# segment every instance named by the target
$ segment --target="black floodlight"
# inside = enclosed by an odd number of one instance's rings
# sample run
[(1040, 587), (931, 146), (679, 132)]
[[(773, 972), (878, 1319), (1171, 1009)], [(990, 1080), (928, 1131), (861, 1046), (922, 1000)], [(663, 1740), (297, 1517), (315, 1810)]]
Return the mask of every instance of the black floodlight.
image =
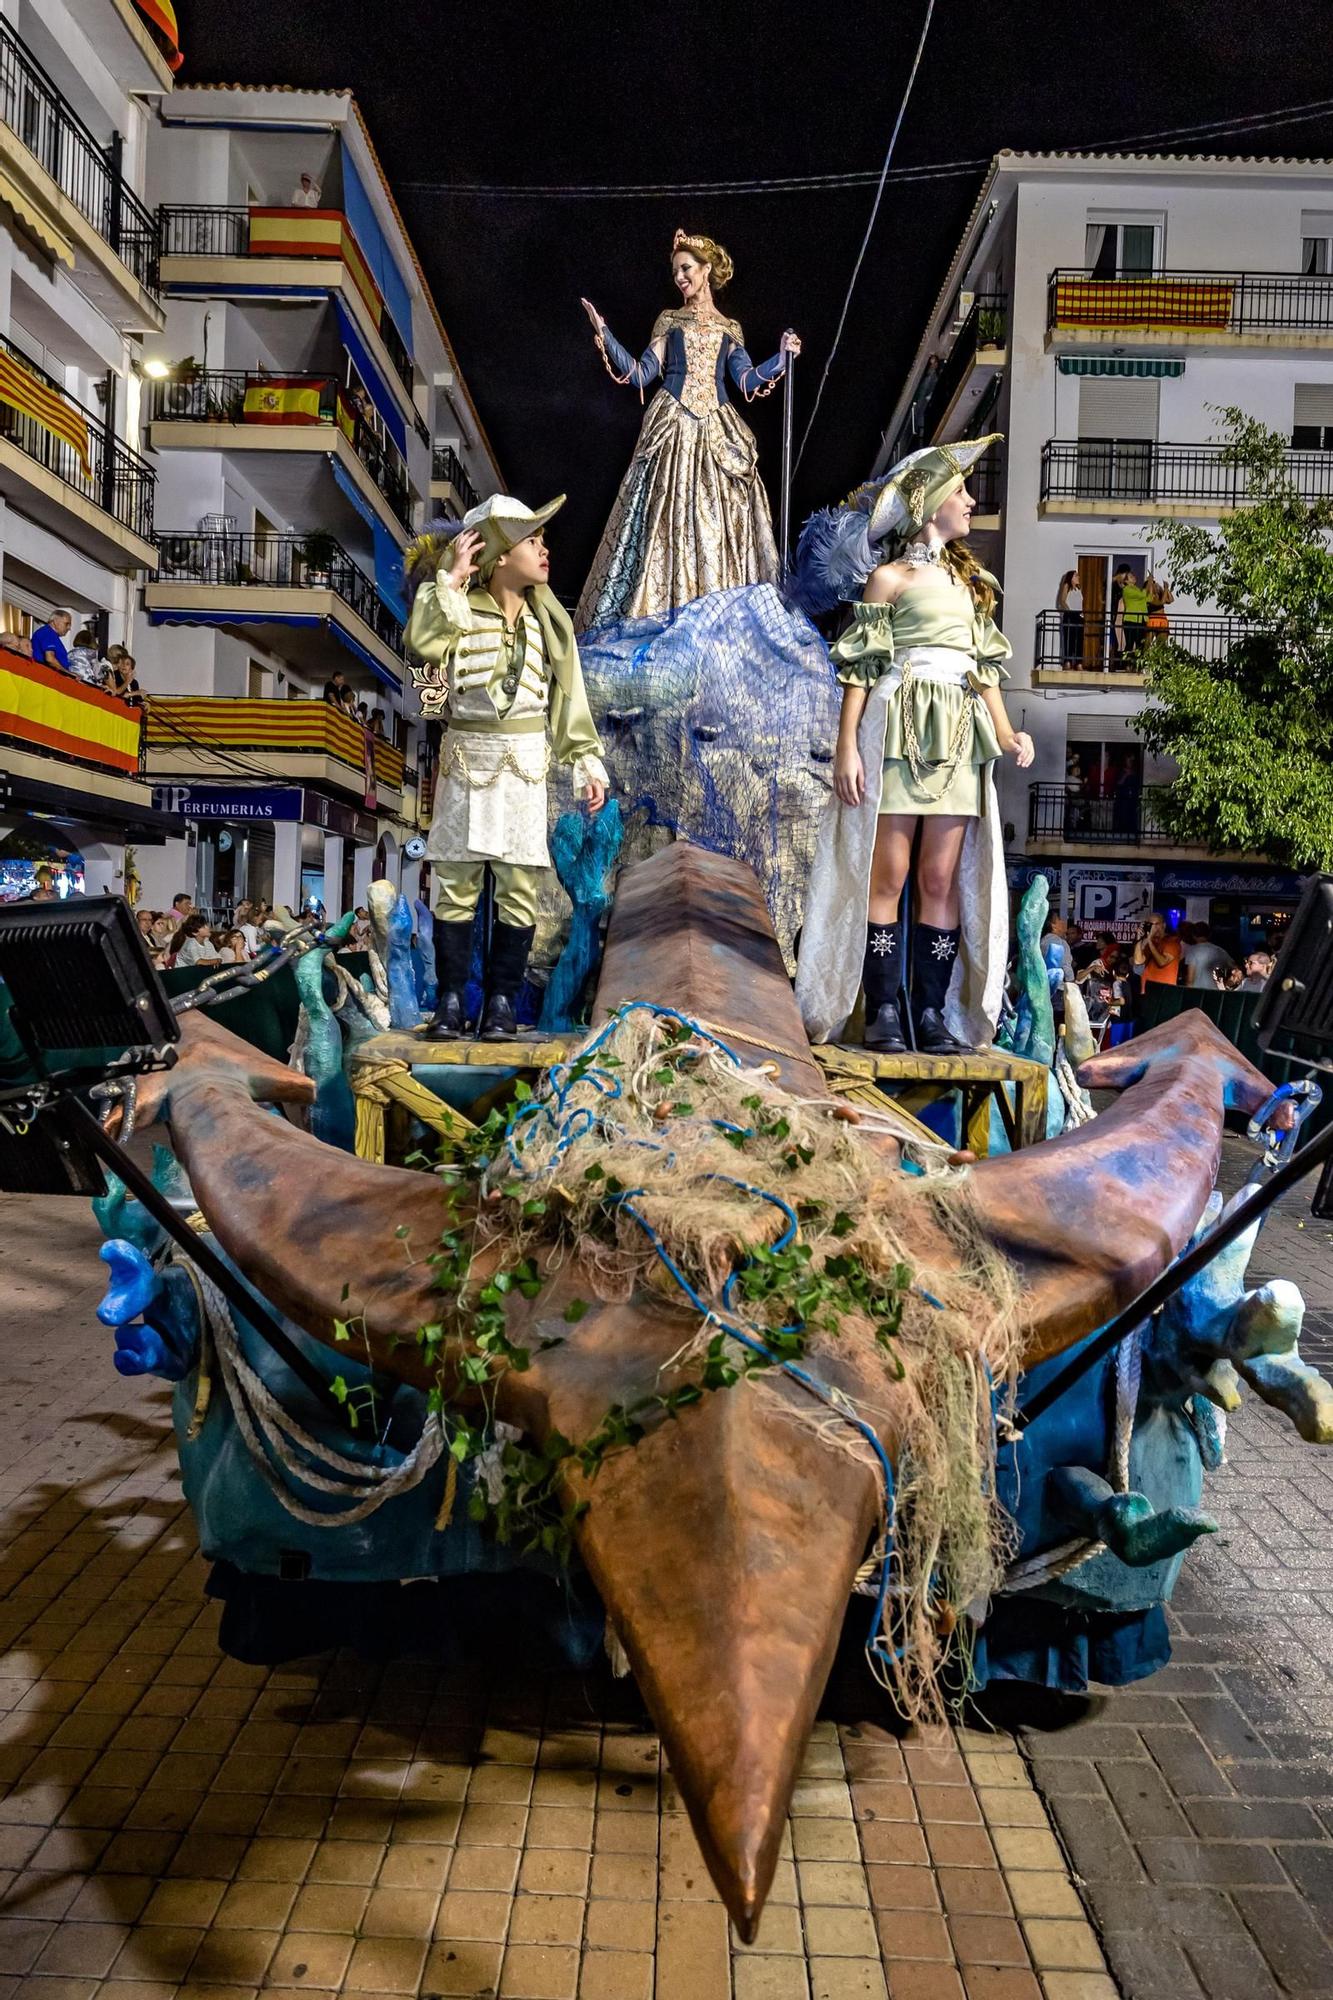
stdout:
[(1259, 1042), (1266, 1052), (1281, 1038), (1275, 1053), (1292, 1057), (1310, 1066), (1333, 1072), (1333, 876), (1323, 875), (1309, 882), (1290, 926), (1273, 971), (1257, 1003), (1254, 1022)]
[(78, 1111), (67, 1101), (56, 1101), (26, 1115), (30, 1107), (0, 1104), (0, 1192), (30, 1195), (78, 1195), (100, 1198), (108, 1192), (103, 1170)]
[(92, 1065), (103, 1071), (132, 1052), (153, 1049), (179, 1040), (179, 1026), (128, 903), (118, 896), (42, 904), (23, 902), (0, 907), (0, 977), (13, 997), (12, 1025), (41, 1073)]

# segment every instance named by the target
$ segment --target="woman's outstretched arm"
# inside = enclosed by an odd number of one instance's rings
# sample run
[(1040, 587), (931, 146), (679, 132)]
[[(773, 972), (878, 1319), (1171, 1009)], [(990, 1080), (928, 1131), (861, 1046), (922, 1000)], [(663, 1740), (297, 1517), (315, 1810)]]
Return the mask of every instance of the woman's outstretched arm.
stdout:
[(642, 391), (660, 376), (663, 370), (665, 349), (665, 337), (658, 322), (649, 346), (638, 360), (615, 338), (605, 320), (587, 298), (580, 300), (594, 328), (596, 342), (609, 373), (619, 384), (636, 386)]

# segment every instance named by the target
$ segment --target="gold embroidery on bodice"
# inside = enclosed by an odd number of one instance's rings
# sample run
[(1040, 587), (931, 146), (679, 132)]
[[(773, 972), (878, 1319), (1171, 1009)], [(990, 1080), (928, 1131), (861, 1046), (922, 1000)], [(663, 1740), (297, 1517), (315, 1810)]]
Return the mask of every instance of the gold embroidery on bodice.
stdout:
[(675, 322), (681, 327), (685, 346), (685, 379), (679, 399), (683, 407), (696, 417), (705, 418), (718, 408), (717, 376), (717, 359), (723, 337), (730, 329), (720, 317), (701, 321), (695, 315), (681, 313)]

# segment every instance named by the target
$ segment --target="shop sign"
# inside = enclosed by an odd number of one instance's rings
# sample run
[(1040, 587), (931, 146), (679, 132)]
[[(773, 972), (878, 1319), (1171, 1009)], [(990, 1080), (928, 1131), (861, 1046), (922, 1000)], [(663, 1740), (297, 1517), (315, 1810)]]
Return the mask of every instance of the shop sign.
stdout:
[(153, 805), (156, 810), (198, 820), (217, 819), (237, 821), (301, 821), (303, 793), (300, 788), (211, 788), (166, 784), (153, 787)]

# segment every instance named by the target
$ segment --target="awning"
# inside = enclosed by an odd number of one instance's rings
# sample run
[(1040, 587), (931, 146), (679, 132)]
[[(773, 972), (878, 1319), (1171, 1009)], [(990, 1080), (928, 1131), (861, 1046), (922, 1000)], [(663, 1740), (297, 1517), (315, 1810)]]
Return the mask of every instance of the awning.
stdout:
[(343, 211), (409, 356), (413, 353), (411, 302), (409, 289), (376, 217), (370, 197), (357, 171), (348, 144), (342, 145)]
[(62, 233), (53, 226), (34, 204), (29, 201), (9, 174), (0, 167), (0, 200), (12, 213), (22, 228), (32, 235), (48, 255), (72, 268), (75, 263), (74, 250)]
[(166, 56), (168, 67), (174, 71), (180, 69), (183, 59), (179, 41), (179, 32), (172, 0), (136, 0), (139, 11), (158, 31), (168, 46)]
[(375, 553), (374, 576), (376, 591), (382, 603), (401, 625), (405, 625), (408, 615), (403, 583), (403, 552), (397, 540), (336, 459), (330, 461), (336, 483), (372, 532)]
[(1171, 379), (1184, 375), (1185, 365), (1184, 358), (1141, 358), (1117, 356), (1058, 356), (1057, 361), (1058, 372), (1069, 376)]
[(341, 339), (386, 429), (401, 453), (406, 454), (406, 424), (401, 411), (358, 331), (352, 316), (340, 298), (334, 296), (333, 301)]
[(240, 604), (233, 610), (215, 613), (190, 610), (151, 609), (149, 615), (152, 625), (190, 625), (214, 627), (226, 627), (239, 624), (276, 625), (297, 628), (319, 628), (326, 625), (333, 637), (341, 644), (383, 685), (396, 692), (401, 690), (401, 676), (390, 671), (335, 621), (327, 621), (317, 614), (258, 612), (251, 606)]

